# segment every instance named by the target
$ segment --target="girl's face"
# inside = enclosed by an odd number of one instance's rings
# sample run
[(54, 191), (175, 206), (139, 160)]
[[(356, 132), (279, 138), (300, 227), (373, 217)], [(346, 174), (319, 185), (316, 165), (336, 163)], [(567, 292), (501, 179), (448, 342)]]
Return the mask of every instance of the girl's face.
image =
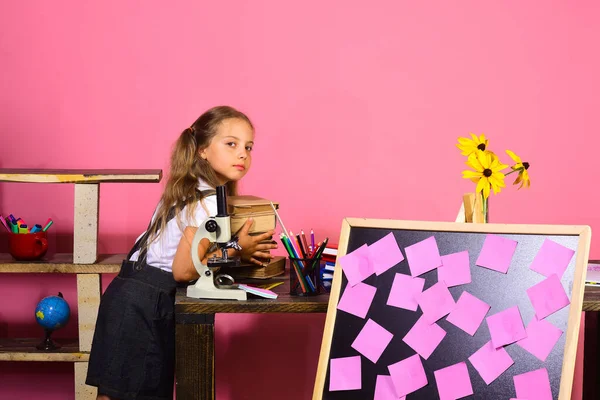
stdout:
[(221, 122), (217, 129), (217, 133), (212, 139), (207, 147), (200, 151), (201, 158), (206, 159), (216, 173), (222, 185), (230, 181), (238, 181), (247, 173), (251, 165), (251, 153), (254, 142), (254, 132), (248, 123), (243, 120), (235, 118), (230, 118)]

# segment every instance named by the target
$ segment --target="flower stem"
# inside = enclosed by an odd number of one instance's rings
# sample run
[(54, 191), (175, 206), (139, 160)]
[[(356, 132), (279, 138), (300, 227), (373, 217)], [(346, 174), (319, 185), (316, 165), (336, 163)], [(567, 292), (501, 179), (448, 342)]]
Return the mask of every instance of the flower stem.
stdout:
[(489, 197), (484, 200), (484, 217), (485, 223), (489, 223)]
[(482, 197), (482, 206), (484, 217), (484, 223), (486, 223), (488, 222), (487, 213), (488, 199), (485, 198), (482, 191), (481, 195)]

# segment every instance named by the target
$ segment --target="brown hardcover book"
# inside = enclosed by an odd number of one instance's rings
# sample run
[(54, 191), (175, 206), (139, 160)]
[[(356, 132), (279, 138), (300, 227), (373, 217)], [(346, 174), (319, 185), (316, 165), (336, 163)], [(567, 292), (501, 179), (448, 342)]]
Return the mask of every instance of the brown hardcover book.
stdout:
[(218, 273), (225, 273), (230, 275), (235, 279), (268, 279), (283, 274), (285, 271), (286, 257), (280, 256), (275, 256), (265, 267), (261, 267), (254, 264), (243, 264), (238, 267), (221, 268)]
[(230, 215), (231, 231), (233, 232), (237, 232), (241, 229), (248, 218), (253, 217), (254, 222), (249, 232), (254, 233), (265, 232), (272, 229), (275, 229), (276, 225), (276, 217), (273, 211), (269, 212), (253, 213), (241, 215)]
[(265, 212), (274, 213), (270, 203), (272, 202), (276, 209), (279, 209), (279, 203), (268, 199), (250, 195), (242, 195), (238, 196), (228, 196), (227, 201), (229, 215), (241, 215), (246, 214), (261, 213)]

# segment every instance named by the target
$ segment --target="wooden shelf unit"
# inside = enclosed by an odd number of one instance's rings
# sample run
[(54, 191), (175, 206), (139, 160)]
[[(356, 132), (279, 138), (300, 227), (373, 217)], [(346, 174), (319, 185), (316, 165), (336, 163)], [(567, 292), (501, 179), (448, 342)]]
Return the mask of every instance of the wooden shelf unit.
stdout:
[(51, 257), (41, 261), (25, 262), (16, 261), (8, 254), (4, 253), (0, 253), (0, 273), (65, 273), (88, 274), (119, 273), (121, 265), (127, 254), (107, 254), (98, 256), (97, 263), (93, 264), (73, 264), (73, 255), (69, 253), (56, 253)]
[(40, 261), (32, 262), (17, 262), (8, 254), (0, 254), (0, 273), (71, 273), (77, 275), (78, 329), (78, 340), (54, 340), (62, 346), (59, 350), (51, 352), (37, 350), (36, 346), (43, 338), (10, 339), (0, 338), (0, 361), (32, 361), (73, 362), (75, 374), (75, 400), (96, 400), (97, 388), (85, 385), (89, 356), (101, 294), (101, 273), (118, 273), (125, 254), (99, 255), (97, 252), (98, 238), (99, 188), (101, 183), (158, 183), (162, 178), (162, 170), (79, 170), (21, 169), (0, 169), (0, 182), (25, 183), (67, 183), (74, 184), (75, 191), (74, 230), (74, 250), (72, 254), (59, 253)]
[(89, 360), (89, 353), (79, 352), (79, 342), (75, 339), (52, 339), (61, 347), (55, 351), (50, 352), (46, 351), (37, 350), (36, 346), (44, 339), (41, 337), (36, 339), (32, 338), (17, 339), (9, 338), (0, 338), (0, 361), (33, 361), (44, 362), (48, 361), (57, 362), (77, 362)]

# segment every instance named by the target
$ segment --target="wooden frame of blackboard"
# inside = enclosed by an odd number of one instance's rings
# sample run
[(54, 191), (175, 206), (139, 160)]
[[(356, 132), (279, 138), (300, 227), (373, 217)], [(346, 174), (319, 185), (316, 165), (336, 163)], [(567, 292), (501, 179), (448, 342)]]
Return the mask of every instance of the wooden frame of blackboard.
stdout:
[(400, 230), (502, 234), (562, 235), (579, 236), (575, 262), (575, 270), (570, 302), (566, 336), (563, 356), (559, 395), (558, 400), (569, 400), (571, 396), (576, 356), (585, 283), (585, 273), (587, 266), (591, 237), (591, 230), (590, 226), (573, 225), (511, 224), (471, 224), (447, 222), (417, 221), (407, 221), (384, 219), (345, 218), (342, 223), (342, 227), (339, 240), (337, 260), (334, 273), (323, 336), (312, 400), (322, 400), (329, 360), (342, 283), (342, 270), (338, 260), (347, 253), (349, 237), (353, 228), (377, 228), (389, 230)]

